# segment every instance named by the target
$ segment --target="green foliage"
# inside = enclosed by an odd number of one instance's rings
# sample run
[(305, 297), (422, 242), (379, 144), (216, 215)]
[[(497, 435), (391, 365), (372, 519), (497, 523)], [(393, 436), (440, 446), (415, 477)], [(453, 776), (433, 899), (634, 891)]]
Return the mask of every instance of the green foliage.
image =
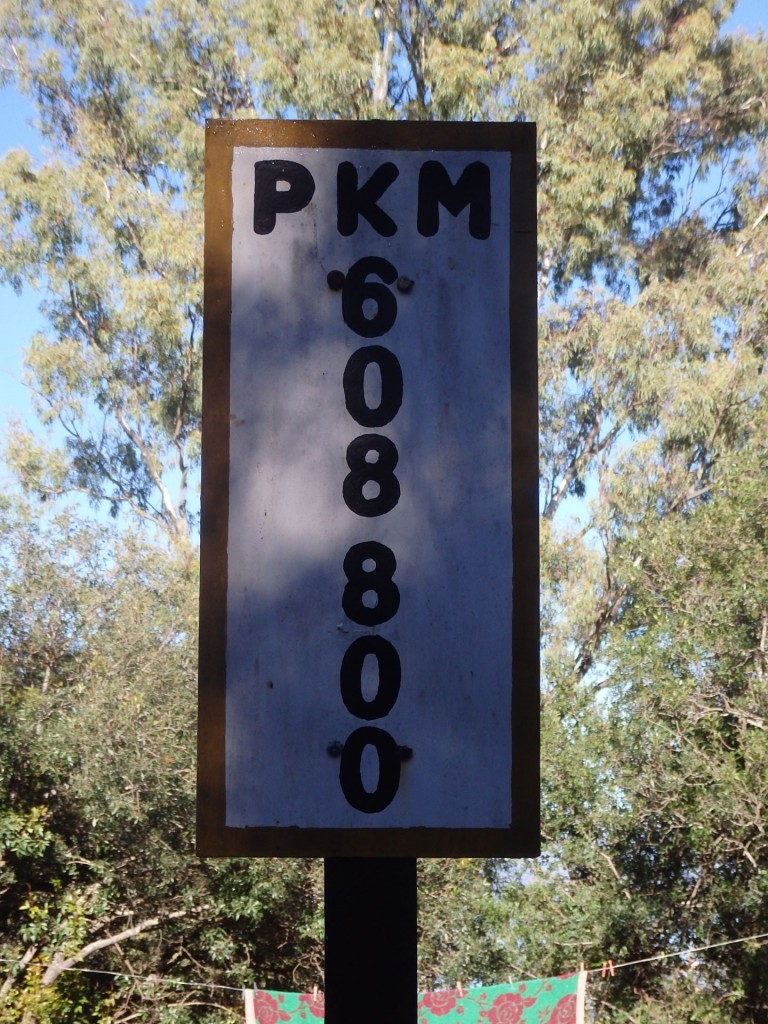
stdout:
[[(313, 983), (318, 975), (320, 893), (319, 867), (311, 862), (199, 862), (192, 854), (197, 568), (194, 553), (184, 545), (166, 552), (134, 534), (109, 531), (64, 515), (39, 523), (26, 510), (6, 501), (0, 526), (5, 537), (0, 625), (3, 640), (0, 679), (0, 769), (2, 773), (0, 935), (1, 955), (11, 961), (31, 950), (34, 963), (53, 964), (53, 970), (28, 969), (9, 992), (8, 1013), (24, 1018), (28, 1003), (43, 1022), (116, 1019), (139, 1006), (145, 1020), (159, 1020), (162, 1005), (176, 1005), (178, 1021), (216, 1007), (215, 991), (181, 990), (159, 980), (162, 976), (228, 985), (249, 981), (278, 988)], [(85, 949), (89, 968), (159, 977), (151, 992), (139, 991), (133, 983), (57, 973), (57, 962), (78, 967)]]
[(462, 858), (451, 860), (424, 860), (419, 862), (419, 980), (420, 990), (454, 987), (461, 983), (466, 987), (471, 979), (505, 977), (509, 974), (506, 913), (497, 896), (503, 872), (503, 863)]
[[(35, 101), (46, 149), (40, 160), (15, 150), (0, 162), (0, 275), (42, 294), (47, 329), (29, 342), (28, 371), (47, 436), (17, 425), (8, 432), (7, 459), (30, 496), (84, 495), (117, 517), (113, 528), (12, 502), (0, 504), (0, 952), (19, 963), (0, 991), (4, 1019), (26, 1022), (227, 1020), (237, 1000), (212, 989), (182, 988), (166, 979), (296, 989), (321, 977), (321, 881), (314, 861), (195, 861), (191, 852), (196, 605), (195, 484), (199, 451), (203, 129), (207, 117), (279, 116), (536, 120), (539, 134), (544, 856), (536, 863), (425, 861), (421, 866), (421, 977), (423, 985), (498, 981), (677, 950), (762, 931), (768, 878), (764, 812), (768, 790), (768, 593), (766, 589), (766, 340), (768, 324), (768, 45), (763, 37), (726, 38), (720, 29), (731, 5), (714, 0), (603, 0), (331, 3), (320, 0), (156, 0), (143, 5), (0, 0), (2, 75)], [(628, 969), (592, 986), (593, 1010), (600, 1021), (765, 1023), (766, 972), (759, 945), (742, 944)], [(69, 962), (153, 978), (104, 980), (58, 969)]]

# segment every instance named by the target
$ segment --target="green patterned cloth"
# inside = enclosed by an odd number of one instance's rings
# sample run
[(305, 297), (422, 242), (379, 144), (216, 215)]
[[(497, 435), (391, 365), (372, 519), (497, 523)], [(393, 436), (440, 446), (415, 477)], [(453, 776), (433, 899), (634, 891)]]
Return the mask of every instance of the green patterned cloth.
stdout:
[(423, 993), (418, 1002), (418, 1024), (583, 1024), (584, 986), (585, 975), (575, 973), (559, 977), (525, 981), (510, 985), (501, 985), (463, 990), (451, 990)]
[[(584, 1024), (585, 976), (583, 972), (558, 977), (480, 988), (445, 990), (420, 994), (418, 1002), (418, 1024)], [(257, 990), (245, 990), (246, 1024), (280, 1024), (284, 1022), (315, 1024), (325, 1018), (323, 993), (304, 994)]]

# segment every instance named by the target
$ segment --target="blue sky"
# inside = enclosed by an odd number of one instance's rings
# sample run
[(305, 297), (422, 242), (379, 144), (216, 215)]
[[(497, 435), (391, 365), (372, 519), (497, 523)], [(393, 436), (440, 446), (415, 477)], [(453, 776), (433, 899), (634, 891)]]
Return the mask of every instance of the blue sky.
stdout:
[[(28, 390), (23, 384), (23, 352), (31, 336), (42, 327), (43, 322), (37, 310), (38, 297), (32, 293), (25, 293), (18, 297), (9, 287), (0, 286), (0, 393), (0, 432), (4, 429), (9, 417), (15, 415), (31, 423), (32, 416)], [(14, 148), (23, 147), (33, 152), (38, 151), (39, 141), (30, 123), (34, 115), (30, 105), (11, 89), (0, 91), (3, 115), (0, 121), (0, 155)], [(725, 25), (728, 31), (742, 29), (750, 33), (768, 27), (768, 13), (766, 0), (738, 0), (734, 14)]]

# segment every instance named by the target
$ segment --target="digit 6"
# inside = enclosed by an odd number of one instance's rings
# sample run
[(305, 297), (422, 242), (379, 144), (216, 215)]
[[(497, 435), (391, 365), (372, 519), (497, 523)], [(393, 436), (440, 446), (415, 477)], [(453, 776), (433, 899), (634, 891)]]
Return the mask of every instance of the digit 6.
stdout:
[[(398, 276), (396, 268), (386, 259), (379, 257), (364, 257), (356, 262), (348, 271), (342, 290), (342, 316), (347, 326), (360, 336), (367, 338), (379, 337), (386, 333), (394, 325), (397, 315), (397, 299), (387, 285), (395, 283)], [(365, 316), (364, 305), (367, 299), (376, 303), (376, 312), (370, 317)], [(366, 280), (372, 273), (382, 279), (378, 282)]]

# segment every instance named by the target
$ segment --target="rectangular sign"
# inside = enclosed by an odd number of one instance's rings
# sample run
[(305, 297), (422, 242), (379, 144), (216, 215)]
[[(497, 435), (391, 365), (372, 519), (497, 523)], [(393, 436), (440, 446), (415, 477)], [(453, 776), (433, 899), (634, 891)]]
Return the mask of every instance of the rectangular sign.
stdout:
[(207, 143), (198, 853), (204, 854), (353, 856), (532, 855), (538, 851), (538, 594), (535, 235), (535, 134), (533, 125), (275, 122), (209, 123)]

